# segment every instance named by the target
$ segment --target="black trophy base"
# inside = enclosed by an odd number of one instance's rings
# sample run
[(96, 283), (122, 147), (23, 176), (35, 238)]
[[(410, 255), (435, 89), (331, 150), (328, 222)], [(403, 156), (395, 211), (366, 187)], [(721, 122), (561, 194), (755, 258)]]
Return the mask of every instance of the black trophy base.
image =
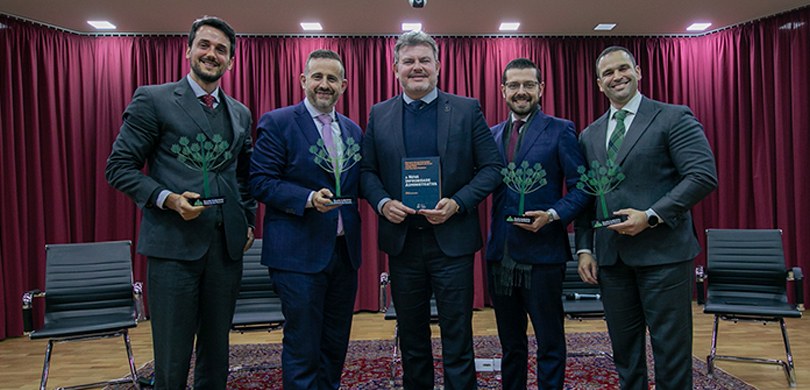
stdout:
[(605, 227), (626, 221), (629, 218), (625, 215), (621, 215), (614, 218), (603, 220), (594, 220), (592, 223), (593, 228), (600, 228)]
[(340, 206), (345, 205), (349, 205), (353, 204), (353, 200), (352, 198), (344, 197), (334, 197), (336, 198), (331, 198), (331, 202), (327, 204), (327, 206), (340, 205)]
[(535, 221), (535, 217), (522, 215), (507, 215), (506, 217), (506, 221), (510, 223), (516, 223), (531, 224)]
[(210, 206), (221, 205), (225, 203), (225, 197), (208, 197), (206, 198), (200, 198), (196, 199), (191, 202), (194, 206)]

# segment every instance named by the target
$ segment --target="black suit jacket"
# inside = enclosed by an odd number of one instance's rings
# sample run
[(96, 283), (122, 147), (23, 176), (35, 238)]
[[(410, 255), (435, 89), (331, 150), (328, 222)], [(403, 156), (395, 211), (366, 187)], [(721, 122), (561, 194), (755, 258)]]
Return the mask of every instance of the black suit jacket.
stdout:
[[(205, 113), (186, 77), (177, 82), (139, 87), (123, 115), (123, 124), (107, 161), (106, 176), (110, 184), (134, 200), (143, 213), (137, 251), (143, 255), (181, 260), (198, 260), (205, 254), (214, 235), (219, 233), (215, 227), (217, 222), (216, 207), (221, 207), (229, 257), (235, 260), (241, 259), (249, 225), (255, 225), (256, 202), (249, 193), (248, 173), (252, 144), (250, 133), (252, 120), (249, 110), (239, 102), (222, 93), (224, 104), (233, 129), (233, 141), (229, 146), (225, 163), (209, 173), (211, 196), (225, 196), (225, 204), (207, 209), (196, 219), (185, 221), (173, 210), (159, 208), (154, 203), (162, 189), (178, 193), (191, 191), (203, 194), (203, 174), (192, 169), (178, 159), (172, 147), (180, 142), (182, 136), (193, 142), (200, 133), (211, 139), (214, 135)], [(146, 164), (146, 173), (141, 171)]]
[[(436, 225), (434, 231), (439, 245), (446, 256), (459, 256), (472, 254), (483, 246), (482, 242), (477, 205), (498, 186), (501, 180), (499, 171), (503, 166), (500, 156), (477, 100), (449, 94), (439, 91), (437, 99), (438, 121), (437, 143), (441, 167), (441, 192), (443, 197), (454, 199), (460, 205), (460, 212), (449, 219), (443, 224)], [(403, 134), (403, 97), (399, 95), (372, 107), (363, 143), (363, 158), (361, 162), (361, 192), (375, 210), (383, 198), (402, 200), (402, 160), (406, 155)], [(392, 224), (383, 216), (379, 217), (379, 248), (390, 255), (398, 255), (402, 251), (408, 227), (408, 223)]]

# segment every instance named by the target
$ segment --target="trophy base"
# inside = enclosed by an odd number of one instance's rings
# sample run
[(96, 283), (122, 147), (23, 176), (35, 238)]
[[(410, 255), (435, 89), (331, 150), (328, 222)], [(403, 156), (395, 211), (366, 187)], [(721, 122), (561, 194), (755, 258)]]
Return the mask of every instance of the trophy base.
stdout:
[(507, 215), (506, 217), (506, 221), (510, 223), (515, 223), (532, 224), (536, 218), (534, 217), (522, 215)]
[(221, 205), (225, 203), (225, 197), (209, 197), (207, 198), (201, 198), (195, 199), (191, 202), (193, 206), (210, 206)]
[(327, 206), (340, 205), (340, 206), (345, 205), (349, 205), (353, 204), (353, 200), (352, 198), (342, 197), (333, 197), (335, 198), (331, 198), (331, 202), (327, 204)]
[(603, 220), (594, 220), (592, 223), (593, 228), (598, 228), (605, 227), (626, 221), (628, 219), (626, 215), (621, 215), (614, 218)]

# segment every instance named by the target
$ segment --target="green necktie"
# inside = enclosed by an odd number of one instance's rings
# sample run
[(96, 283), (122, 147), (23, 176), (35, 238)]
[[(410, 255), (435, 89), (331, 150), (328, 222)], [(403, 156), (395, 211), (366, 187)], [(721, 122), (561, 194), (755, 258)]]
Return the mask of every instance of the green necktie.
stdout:
[(616, 125), (614, 130), (610, 137), (607, 152), (609, 160), (615, 161), (615, 158), (619, 151), (625, 135), (626, 130), (624, 120), (629, 112), (625, 110), (619, 110), (613, 115), (616, 120)]

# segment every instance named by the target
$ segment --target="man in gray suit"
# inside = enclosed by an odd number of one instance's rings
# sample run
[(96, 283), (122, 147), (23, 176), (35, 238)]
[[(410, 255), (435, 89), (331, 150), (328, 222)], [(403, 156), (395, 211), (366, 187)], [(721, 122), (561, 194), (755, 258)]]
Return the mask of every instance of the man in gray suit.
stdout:
[[(252, 245), (256, 203), (249, 193), (248, 172), (252, 149), (250, 112), (245, 106), (228, 96), (219, 88), (221, 75), (232, 67), (236, 43), (234, 30), (223, 20), (206, 16), (192, 25), (186, 52), (191, 68), (188, 76), (174, 83), (139, 87), (123, 116), (123, 124), (107, 161), (106, 176), (110, 184), (134, 200), (143, 213), (137, 251), (148, 257), (148, 293), (155, 361), (155, 389), (184, 389), (196, 333), (195, 389), (225, 389), (228, 371), (228, 335), (242, 273), (242, 253)], [(201, 197), (216, 199), (213, 205), (199, 204)], [(145, 164), (148, 168), (145, 175), (141, 170)]]
[[(645, 332), (649, 328), (655, 363), (656, 389), (692, 389), (691, 357), (692, 335), (691, 299), (691, 275), (694, 258), (700, 250), (694, 231), (690, 208), (716, 188), (717, 182), (714, 158), (702, 127), (688, 107), (671, 105), (648, 99), (637, 92), (641, 71), (632, 54), (623, 47), (609, 47), (602, 52), (596, 62), (598, 87), (610, 99), (611, 109), (582, 132), (580, 140), (587, 162), (597, 161), (604, 167), (609, 159), (619, 166), (625, 177), (615, 189), (605, 195), (606, 203), (613, 216), (627, 219), (606, 228), (592, 228), (595, 207), (579, 218), (576, 225), (580, 277), (586, 282), (600, 285), (614, 357), (622, 389), (648, 389)], [(591, 255), (595, 244), (596, 259)]]

